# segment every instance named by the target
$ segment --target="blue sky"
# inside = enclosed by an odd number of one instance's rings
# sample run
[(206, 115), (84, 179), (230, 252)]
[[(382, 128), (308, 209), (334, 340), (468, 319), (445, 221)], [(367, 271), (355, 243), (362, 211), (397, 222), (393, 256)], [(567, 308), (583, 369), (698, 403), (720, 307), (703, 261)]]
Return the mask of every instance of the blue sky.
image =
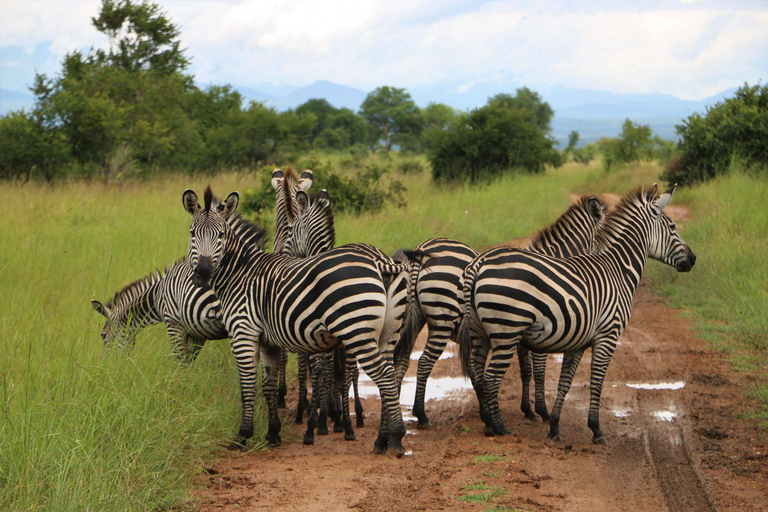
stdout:
[[(523, 85), (542, 91), (557, 87), (598, 90), (619, 93), (665, 93), (685, 99), (701, 99), (742, 84), (768, 80), (768, 1), (550, 1), (546, 2), (500, 1), (493, 2), (455, 1), (292, 0), (277, 2), (273, 0), (167, 0), (159, 2), (181, 29), (181, 40), (193, 62), (190, 69), (200, 84), (229, 83), (277, 94), (323, 79), (367, 90), (385, 84), (416, 90), (459, 92), (479, 86), (508, 90)], [(36, 71), (55, 75), (65, 52), (107, 45), (107, 40), (89, 24), (100, 7), (100, 0), (0, 0), (0, 88), (25, 92)]]

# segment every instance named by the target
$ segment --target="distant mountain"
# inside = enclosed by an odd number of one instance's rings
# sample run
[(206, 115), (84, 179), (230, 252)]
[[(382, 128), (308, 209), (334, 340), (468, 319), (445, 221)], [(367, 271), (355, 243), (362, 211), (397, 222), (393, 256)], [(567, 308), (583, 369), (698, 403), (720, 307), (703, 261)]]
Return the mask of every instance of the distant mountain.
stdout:
[(283, 110), (296, 107), (311, 99), (325, 99), (332, 105), (337, 108), (348, 108), (354, 111), (357, 111), (367, 95), (364, 91), (351, 87), (323, 80), (318, 80), (310, 85), (297, 89), (286, 95), (275, 99), (270, 102), (278, 109)]
[(277, 98), (273, 95), (266, 93), (247, 87), (235, 87), (234, 89), (238, 91), (243, 97), (245, 108), (251, 101), (262, 102), (269, 102)]
[(18, 110), (23, 108), (27, 110), (31, 109), (34, 103), (34, 98), (31, 94), (8, 90), (4, 89), (0, 89), (0, 115), (5, 116), (9, 111)]

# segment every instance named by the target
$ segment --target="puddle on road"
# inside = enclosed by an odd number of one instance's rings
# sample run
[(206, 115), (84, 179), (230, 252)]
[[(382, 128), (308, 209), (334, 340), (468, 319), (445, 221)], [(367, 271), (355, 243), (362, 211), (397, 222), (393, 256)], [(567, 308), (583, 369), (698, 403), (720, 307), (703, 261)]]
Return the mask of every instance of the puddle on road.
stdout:
[(619, 418), (623, 418), (628, 417), (631, 413), (632, 411), (628, 408), (614, 408), (612, 411), (615, 417)]
[[(462, 377), (439, 377), (429, 379), (427, 383), (425, 401), (426, 402), (433, 399), (456, 398), (461, 396), (468, 390), (473, 390), (469, 379)], [(401, 393), (401, 405), (412, 407), (414, 402), (416, 387), (416, 376), (404, 378)], [(359, 390), (361, 398), (379, 397), (378, 387), (365, 374), (361, 374), (359, 381)]]
[[(443, 360), (456, 357), (456, 354), (452, 351), (445, 349), (439, 358), (439, 360)], [(423, 351), (415, 351), (411, 353), (410, 358), (412, 360), (419, 360), (423, 353)]]
[(652, 416), (658, 421), (667, 422), (672, 422), (678, 415), (676, 410), (658, 410), (652, 412)]
[(685, 387), (685, 381), (678, 381), (676, 382), (670, 382), (648, 383), (627, 383), (626, 386), (636, 389), (653, 390), (677, 390), (681, 389)]

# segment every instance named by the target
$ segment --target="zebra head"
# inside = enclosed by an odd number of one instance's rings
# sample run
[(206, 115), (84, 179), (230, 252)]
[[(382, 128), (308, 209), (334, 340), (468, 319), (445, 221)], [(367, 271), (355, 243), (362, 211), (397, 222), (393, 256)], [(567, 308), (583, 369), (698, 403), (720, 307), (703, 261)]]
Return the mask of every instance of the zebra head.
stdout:
[(140, 327), (128, 310), (119, 302), (115, 305), (105, 305), (95, 299), (91, 303), (95, 311), (106, 318), (106, 322), (101, 332), (101, 337), (105, 348), (107, 349), (114, 345), (119, 349), (123, 349), (123, 347), (133, 347)]
[(676, 268), (677, 272), (689, 272), (694, 265), (696, 258), (694, 254), (678, 233), (675, 224), (663, 211), (669, 203), (677, 185), (672, 187), (656, 199), (657, 187), (655, 183), (648, 195), (649, 200), (646, 205), (650, 213), (651, 219), (651, 225), (648, 256)]
[(295, 201), (296, 196), (299, 191), (305, 191), (310, 188), (313, 182), (313, 172), (310, 170), (305, 170), (299, 178), (294, 168), (290, 167), (284, 172), (280, 169), (275, 169), (272, 176), (271, 183), (276, 193), (276, 218), (274, 248), (274, 252), (283, 252), (285, 242), (287, 235), (288, 223), (298, 214), (297, 205)]
[(312, 202), (304, 191), (298, 191), (296, 195), (297, 215), (289, 223), (287, 228), (284, 253), (293, 257), (302, 258), (313, 256), (332, 249), (335, 244), (335, 238), (334, 219), (330, 203), (330, 197), (325, 189), (317, 194)]
[(227, 240), (232, 234), (232, 229), (226, 221), (236, 210), (239, 202), (239, 194), (235, 192), (231, 193), (225, 201), (216, 204), (210, 186), (205, 189), (204, 200), (204, 208), (200, 207), (197, 196), (194, 191), (188, 189), (184, 192), (182, 197), (184, 208), (192, 217), (187, 259), (190, 266), (193, 270), (192, 283), (196, 286), (206, 286), (212, 276), (217, 272), (226, 249)]

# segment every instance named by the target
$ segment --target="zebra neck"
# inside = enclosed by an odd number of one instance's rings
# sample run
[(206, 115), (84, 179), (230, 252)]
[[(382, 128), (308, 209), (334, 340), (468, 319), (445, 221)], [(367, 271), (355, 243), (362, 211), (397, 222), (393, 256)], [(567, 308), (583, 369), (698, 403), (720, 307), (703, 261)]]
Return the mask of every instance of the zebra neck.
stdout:
[(156, 295), (159, 290), (161, 280), (154, 282), (144, 290), (132, 297), (123, 309), (125, 318), (130, 317), (132, 322), (137, 328), (142, 329), (150, 325), (157, 324), (163, 320), (159, 310), (157, 306), (158, 302)]
[(613, 236), (610, 244), (604, 251), (605, 256), (626, 286), (627, 291), (633, 294), (642, 277), (647, 259), (649, 245), (647, 232), (639, 226), (628, 223), (618, 236)]

